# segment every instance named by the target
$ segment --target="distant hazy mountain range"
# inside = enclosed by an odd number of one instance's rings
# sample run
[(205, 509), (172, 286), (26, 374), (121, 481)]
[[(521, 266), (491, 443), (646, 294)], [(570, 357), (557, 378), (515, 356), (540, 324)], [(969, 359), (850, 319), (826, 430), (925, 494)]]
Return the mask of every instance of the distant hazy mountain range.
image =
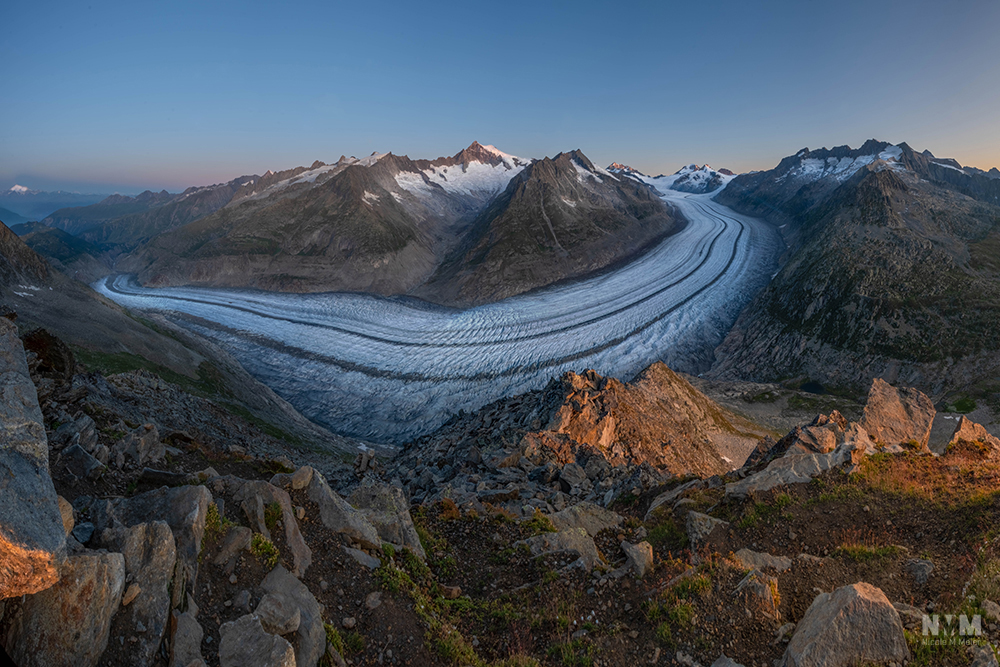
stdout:
[[(96, 203), (108, 196), (104, 194), (86, 194), (72, 193), (60, 191), (52, 192), (33, 190), (21, 185), (15, 185), (8, 190), (0, 192), (0, 221), (10, 224), (18, 224), (19, 222), (40, 220), (59, 208), (70, 206), (84, 206)], [(2, 208), (24, 218), (16, 221), (12, 216), (10, 223), (3, 215)]]

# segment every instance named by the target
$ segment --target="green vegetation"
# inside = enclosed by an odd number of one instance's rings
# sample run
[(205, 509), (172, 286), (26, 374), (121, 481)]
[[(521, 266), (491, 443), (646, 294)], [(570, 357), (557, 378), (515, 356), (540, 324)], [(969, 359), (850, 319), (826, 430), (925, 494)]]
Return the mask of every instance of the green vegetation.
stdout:
[(648, 528), (647, 540), (654, 548), (665, 549), (671, 551), (678, 551), (687, 547), (688, 543), (688, 538), (686, 530), (677, 526), (672, 516), (666, 516), (655, 525)]
[(556, 643), (550, 646), (547, 653), (549, 657), (554, 658), (558, 664), (567, 667), (588, 667), (594, 663), (592, 657), (594, 650), (594, 646), (585, 643), (580, 639), (576, 639), (568, 642)]
[(967, 414), (973, 412), (977, 407), (976, 401), (972, 398), (967, 396), (963, 396), (954, 401), (953, 403), (946, 405), (946, 411), (951, 412), (955, 412), (963, 414)]
[(280, 555), (276, 546), (261, 533), (254, 533), (251, 539), (250, 553), (262, 560), (267, 569), (272, 569), (277, 565)]
[(323, 624), (326, 635), (327, 641), (342, 657), (349, 658), (363, 651), (366, 645), (365, 637), (354, 631), (346, 631), (342, 633), (332, 624), (328, 623)]
[(264, 508), (264, 522), (269, 531), (274, 531), (277, 526), (277, 523), (282, 515), (282, 510), (281, 505), (277, 502), (268, 503)]
[(220, 515), (217, 504), (213, 502), (208, 504), (205, 523), (205, 533), (206, 537), (216, 537), (226, 532), (230, 526), (236, 525), (232, 521)]
[(536, 508), (533, 517), (521, 524), (532, 536), (547, 533), (556, 532), (556, 529), (549, 518)]

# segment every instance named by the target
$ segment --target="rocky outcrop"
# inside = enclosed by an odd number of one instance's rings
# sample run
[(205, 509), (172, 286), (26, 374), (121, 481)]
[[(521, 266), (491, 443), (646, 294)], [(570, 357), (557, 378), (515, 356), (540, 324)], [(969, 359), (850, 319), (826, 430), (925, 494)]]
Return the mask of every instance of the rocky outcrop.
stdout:
[(603, 563), (603, 559), (592, 537), (582, 528), (577, 527), (553, 533), (545, 533), (531, 537), (523, 541), (533, 556), (556, 554), (568, 555), (576, 560), (569, 567), (580, 567), (588, 571)]
[(992, 435), (981, 425), (973, 422), (963, 415), (960, 417), (949, 443), (949, 450), (963, 443), (978, 445), (980, 452), (985, 458), (992, 459), (1000, 458), (1000, 439)]
[(409, 513), (409, 504), (401, 489), (386, 484), (376, 483), (366, 479), (366, 483), (357, 488), (348, 500), (375, 528), (381, 540), (399, 547), (407, 547), (422, 560), (427, 558)]
[(895, 388), (879, 378), (875, 378), (872, 382), (862, 420), (858, 423), (875, 441), (884, 445), (900, 445), (906, 443), (915, 443), (920, 450), (927, 452), (931, 428), (936, 412), (930, 399), (920, 391), (910, 388)]
[(56, 492), (49, 471), (48, 443), (34, 385), (30, 379), (23, 349), (13, 324), (5, 318), (0, 318), (0, 599), (39, 592), (51, 586), (59, 579), (58, 568), (65, 555), (65, 531)]
[(850, 667), (862, 663), (901, 663), (911, 658), (899, 615), (881, 590), (866, 583), (857, 583), (817, 596), (797, 626), (782, 662), (783, 667)]
[(41, 592), (27, 597), (16, 613), (5, 641), (6, 650), (20, 667), (92, 667), (97, 664), (107, 646), (112, 616), (119, 607), (125, 582), (125, 559), (120, 553), (84, 552), (69, 557), (61, 568), (59, 583)]
[(270, 539), (271, 535), (265, 520), (265, 505), (276, 504), (280, 506), (281, 516), (286, 541), (293, 554), (293, 571), (296, 577), (303, 576), (312, 561), (312, 552), (305, 542), (298, 525), (288, 492), (263, 481), (245, 481), (227, 477), (227, 483), (233, 491), (233, 497), (240, 506), (254, 529)]
[(307, 488), (308, 497), (318, 505), (322, 523), (327, 528), (344, 535), (353, 541), (370, 548), (379, 548), (381, 544), (381, 539), (378, 532), (362, 512), (358, 511), (332, 490), (323, 476), (315, 471)]

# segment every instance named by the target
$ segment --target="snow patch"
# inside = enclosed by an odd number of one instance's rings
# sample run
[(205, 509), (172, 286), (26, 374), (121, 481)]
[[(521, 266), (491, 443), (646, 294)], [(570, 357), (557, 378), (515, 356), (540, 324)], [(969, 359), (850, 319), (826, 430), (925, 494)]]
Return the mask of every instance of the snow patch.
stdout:
[(380, 200), (380, 196), (376, 194), (366, 190), (363, 195), (363, 200), (371, 202), (376, 202)]
[(10, 188), (10, 192), (21, 194), (29, 193), (27, 192), (31, 191), (27, 187), (16, 184)]
[(932, 164), (942, 167), (950, 169), (958, 172), (964, 175), (968, 176), (968, 174), (961, 169), (958, 168), (951, 165), (939, 162), (933, 162)]
[(447, 192), (463, 195), (479, 194), (491, 197), (504, 191), (512, 178), (524, 170), (527, 165), (518, 158), (511, 158), (509, 162), (506, 157), (500, 165), (493, 165), (477, 162), (471, 162), (465, 165), (457, 165), (449, 167), (431, 167), (423, 172), (430, 182), (440, 186)]
[(561, 198), (562, 202), (571, 207), (575, 208), (577, 205), (577, 203), (564, 197)]
[(575, 160), (570, 160), (577, 172), (579, 181), (584, 183), (587, 177), (592, 178), (598, 182), (603, 182), (603, 180), (596, 174), (584, 167)]

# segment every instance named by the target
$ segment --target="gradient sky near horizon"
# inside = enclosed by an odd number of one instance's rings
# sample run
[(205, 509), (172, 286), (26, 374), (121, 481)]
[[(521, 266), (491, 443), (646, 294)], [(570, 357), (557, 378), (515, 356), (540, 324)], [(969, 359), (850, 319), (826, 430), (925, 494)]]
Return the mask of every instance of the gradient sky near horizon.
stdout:
[(453, 154), (475, 140), (524, 157), (540, 157), (579, 147), (597, 164), (624, 161), (648, 173), (672, 172), (691, 161), (741, 171), (769, 168), (802, 147), (858, 146), (869, 138), (900, 142), (980, 168), (1000, 167), (1000, 3), (994, 0), (825, 2), (382, 2), (45, 2), (5, 3), (0, 48), (0, 189), (17, 183), (34, 189), (125, 193), (223, 182), (238, 176), (380, 151), (427, 158)]

